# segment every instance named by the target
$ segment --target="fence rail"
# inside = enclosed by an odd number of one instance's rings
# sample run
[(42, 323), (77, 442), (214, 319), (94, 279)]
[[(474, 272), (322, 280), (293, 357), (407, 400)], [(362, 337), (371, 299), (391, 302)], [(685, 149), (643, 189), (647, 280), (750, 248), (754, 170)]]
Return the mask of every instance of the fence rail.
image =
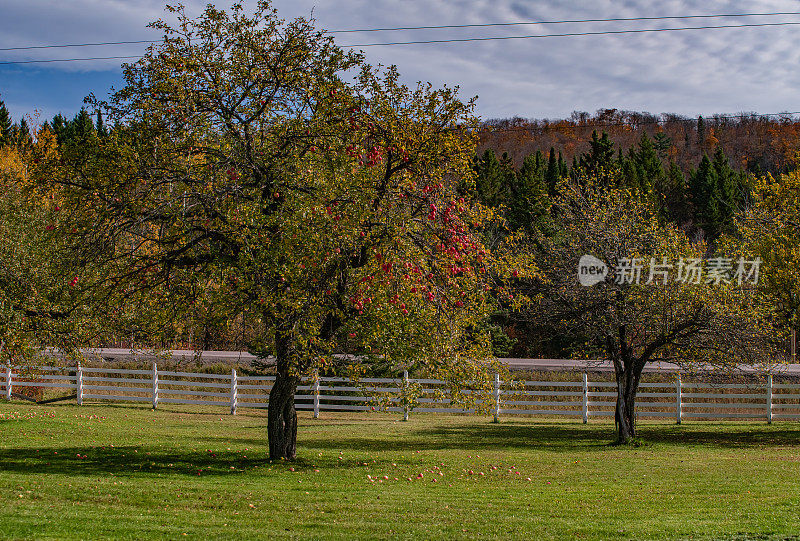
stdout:
[[(43, 366), (28, 371), (18, 367), (5, 367), (0, 378), (0, 397), (10, 400), (16, 396), (23, 398), (35, 390), (60, 389), (75, 393), (63, 399), (75, 399), (80, 406), (86, 401), (149, 402), (155, 409), (160, 404), (186, 404), (225, 407), (234, 415), (238, 408), (266, 408), (275, 376), (238, 376), (235, 369), (229, 374), (212, 374), (158, 370), (155, 362), (149, 370)], [(775, 419), (800, 421), (800, 384), (774, 384), (770, 374), (762, 384), (685, 382), (678, 373), (674, 383), (641, 383), (637, 397), (637, 415), (641, 418), (672, 418), (678, 423), (686, 419), (762, 419), (769, 423)], [(475, 413), (477, 408), (462, 407), (454, 401), (446, 382), (432, 379), (413, 379), (405, 372), (401, 378), (365, 378), (357, 382), (341, 377), (311, 377), (301, 380), (295, 398), (297, 410), (312, 410), (316, 419), (322, 411), (368, 411), (377, 410), (402, 413), (405, 420), (413, 412), (456, 413)], [(459, 393), (469, 397), (497, 420), (504, 415), (552, 415), (580, 418), (585, 424), (591, 417), (613, 417), (616, 401), (616, 383), (606, 381), (590, 382), (588, 372), (574, 381), (503, 381), (495, 374), (493, 389), (463, 389)]]

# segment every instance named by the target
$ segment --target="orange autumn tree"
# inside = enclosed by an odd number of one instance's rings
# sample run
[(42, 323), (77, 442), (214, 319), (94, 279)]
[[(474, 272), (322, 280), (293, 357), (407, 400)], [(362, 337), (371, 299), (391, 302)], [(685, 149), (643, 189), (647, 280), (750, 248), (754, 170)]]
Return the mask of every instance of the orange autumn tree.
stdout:
[(297, 422), (294, 397), (301, 374), (332, 361), (334, 352), (361, 352), (360, 363), (375, 359), (394, 368), (444, 376), (456, 385), (467, 380), (488, 383), (489, 340), (478, 330), (492, 307), (492, 293), (512, 271), (509, 257), (495, 257), (481, 241), (481, 228), (494, 217), (468, 197), (475, 139), (465, 126), (474, 125), (473, 103), (458, 100), (456, 89), (401, 85), (395, 68), (380, 70), (365, 64), (361, 55), (337, 48), (330, 37), (302, 19), (284, 23), (265, 0), (251, 16), (238, 5), (225, 12), (209, 6), (197, 20), (186, 17), (182, 7), (168, 8), (178, 16), (177, 26), (155, 23), (165, 36), (138, 61), (125, 67), (125, 86), (102, 105), (117, 126), (108, 137), (66, 152), (63, 160), (45, 162), (38, 170), (41, 179), (57, 179), (72, 210), (96, 221), (96, 227), (70, 235), (73, 251), (91, 251), (100, 269), (80, 283), (88, 291), (118, 291), (115, 306), (143, 306), (154, 330), (194, 310), (232, 316), (244, 313), (261, 319), (267, 331), (253, 349), (275, 354), (277, 377), (269, 397), (268, 434), (271, 459), (295, 458)]

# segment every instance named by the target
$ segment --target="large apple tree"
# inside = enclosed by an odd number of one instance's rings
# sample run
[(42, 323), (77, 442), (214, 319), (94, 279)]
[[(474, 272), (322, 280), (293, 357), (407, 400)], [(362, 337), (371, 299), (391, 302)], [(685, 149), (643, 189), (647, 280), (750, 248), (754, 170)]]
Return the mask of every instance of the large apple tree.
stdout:
[(332, 360), (335, 352), (357, 352), (395, 367), (444, 376), (452, 381), (483, 380), (488, 343), (478, 330), (490, 307), (492, 291), (512, 265), (505, 258), (495, 258), (481, 242), (480, 229), (492, 216), (463, 193), (473, 183), (470, 161), (474, 153), (472, 103), (458, 100), (456, 89), (401, 85), (395, 68), (374, 69), (356, 52), (342, 50), (304, 18), (284, 23), (264, 0), (251, 15), (238, 5), (225, 12), (210, 6), (195, 20), (180, 7), (170, 8), (178, 24), (153, 23), (165, 35), (138, 61), (124, 67), (125, 86), (101, 103), (115, 127), (107, 138), (66, 150), (60, 160), (43, 160), (37, 172), (42, 182), (58, 182), (73, 215), (96, 222), (92, 228), (70, 228), (71, 249), (92, 258), (98, 269), (82, 286), (115, 301), (108, 313), (145, 313), (150, 321), (141, 327), (153, 333), (197, 312), (261, 319), (266, 333), (252, 348), (275, 354), (277, 377), (269, 397), (268, 430), (270, 458), (295, 458), (297, 422), (293, 398), (301, 375)]

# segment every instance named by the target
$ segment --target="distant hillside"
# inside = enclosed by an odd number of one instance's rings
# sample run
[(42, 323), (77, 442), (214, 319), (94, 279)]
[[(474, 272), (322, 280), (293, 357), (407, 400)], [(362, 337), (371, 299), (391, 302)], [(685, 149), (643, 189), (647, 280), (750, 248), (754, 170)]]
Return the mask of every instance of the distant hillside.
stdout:
[(711, 155), (720, 145), (734, 168), (756, 174), (785, 172), (794, 166), (800, 147), (800, 120), (789, 115), (779, 116), (763, 116), (752, 112), (734, 116), (713, 115), (706, 117), (692, 118), (666, 113), (660, 115), (614, 109), (600, 109), (594, 115), (584, 112), (575, 112), (567, 119), (545, 120), (514, 118), (489, 120), (484, 123), (486, 129), (480, 139), (479, 156), (485, 149), (492, 149), (499, 155), (506, 151), (517, 167), (521, 167), (524, 158), (541, 150), (546, 155), (551, 147), (562, 154), (567, 163), (589, 151), (592, 131), (606, 132), (615, 145), (615, 150), (625, 152), (636, 145), (644, 132), (652, 139), (665, 165), (673, 160), (685, 174), (698, 165), (704, 154)]

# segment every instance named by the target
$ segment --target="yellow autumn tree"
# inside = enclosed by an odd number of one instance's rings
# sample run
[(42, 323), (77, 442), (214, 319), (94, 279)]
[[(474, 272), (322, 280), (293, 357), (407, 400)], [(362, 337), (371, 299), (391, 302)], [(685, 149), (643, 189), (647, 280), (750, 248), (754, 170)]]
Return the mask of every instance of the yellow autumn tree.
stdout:
[(53, 346), (74, 354), (77, 345), (84, 341), (90, 329), (74, 283), (74, 262), (69, 258), (56, 225), (63, 210), (58, 188), (52, 184), (35, 184), (30, 173), (37, 168), (40, 160), (58, 160), (55, 138), (51, 131), (44, 129), (37, 134), (35, 141), (24, 145), (8, 145), (0, 148), (0, 238), (0, 351), (5, 361), (30, 361), (38, 357), (43, 346)]
[(758, 179), (754, 187), (751, 204), (736, 217), (736, 239), (726, 239), (729, 245), (738, 249), (742, 254), (762, 259), (760, 282), (765, 301), (769, 303), (783, 324), (796, 331), (800, 323), (800, 171), (796, 170), (775, 178), (769, 175)]

